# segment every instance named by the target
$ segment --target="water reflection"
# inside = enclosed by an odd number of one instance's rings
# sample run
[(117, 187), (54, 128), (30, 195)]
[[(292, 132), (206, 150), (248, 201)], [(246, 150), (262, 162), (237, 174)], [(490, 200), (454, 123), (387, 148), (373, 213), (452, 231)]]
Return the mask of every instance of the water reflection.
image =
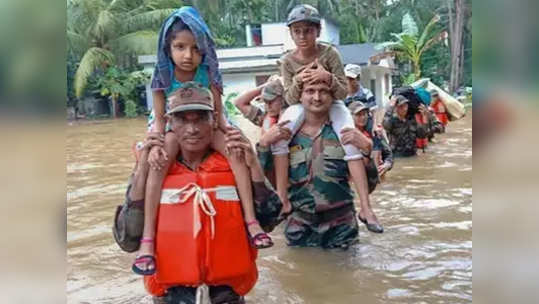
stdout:
[[(470, 303), (472, 298), (472, 141), (471, 116), (451, 124), (447, 133), (436, 138), (437, 143), (428, 147), (428, 153), (412, 159), (399, 159), (383, 185), (377, 189), (372, 198), (374, 208), (385, 227), (385, 234), (371, 234), (360, 224), (360, 243), (346, 251), (328, 251), (315, 249), (289, 248), (285, 245), (281, 226), (272, 235), (277, 246), (259, 252), (258, 261), (260, 276), (256, 286), (247, 297), (249, 303), (305, 303), (314, 304), (339, 303)], [(144, 119), (75, 124), (68, 128), (67, 154), (68, 226), (68, 262), (67, 287), (68, 303), (152, 303), (143, 288), (140, 278), (129, 270), (133, 256), (120, 251), (112, 239), (111, 224), (115, 206), (122, 202), (127, 177), (133, 164), (130, 148), (134, 141), (144, 136)], [(257, 130), (249, 130), (254, 137)]]

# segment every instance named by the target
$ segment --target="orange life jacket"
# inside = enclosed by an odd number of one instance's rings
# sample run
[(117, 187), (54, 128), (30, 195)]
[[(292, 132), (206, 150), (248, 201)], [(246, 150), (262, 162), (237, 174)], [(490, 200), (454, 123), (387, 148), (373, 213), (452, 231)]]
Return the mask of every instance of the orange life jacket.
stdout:
[(218, 152), (213, 152), (194, 172), (178, 162), (172, 165), (164, 181), (158, 213), (155, 242), (156, 271), (154, 275), (144, 277), (144, 284), (149, 293), (156, 296), (162, 296), (169, 287), (176, 286), (227, 285), (240, 295), (245, 295), (256, 283), (258, 276), (256, 264), (257, 251), (249, 245), (239, 199), (236, 191), (234, 176), (225, 158)]
[[(416, 137), (416, 145), (418, 149), (422, 149), (426, 148), (428, 141), (428, 139), (426, 138), (420, 138)], [(427, 122), (420, 113), (416, 113), (415, 116), (416, 122), (423, 125), (427, 123)]]
[(441, 100), (439, 99), (438, 99), (433, 103), (431, 104), (431, 108), (433, 109), (435, 114), (440, 122), (445, 126), (447, 125), (449, 120), (448, 117), (445, 106)]

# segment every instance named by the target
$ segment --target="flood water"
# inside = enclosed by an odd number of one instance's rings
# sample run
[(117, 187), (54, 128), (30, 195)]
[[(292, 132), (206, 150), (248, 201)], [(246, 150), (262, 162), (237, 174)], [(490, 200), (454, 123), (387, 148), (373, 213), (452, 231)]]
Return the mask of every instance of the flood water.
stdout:
[[(328, 251), (310, 248), (287, 248), (281, 226), (271, 233), (276, 246), (258, 252), (259, 279), (255, 287), (247, 296), (247, 303), (281, 304), (288, 303), (322, 304), (375, 303), (472, 303), (472, 119), (470, 115), (449, 125), (447, 133), (436, 136), (436, 143), (429, 146), (426, 153), (414, 158), (396, 160), (384, 183), (377, 188), (371, 197), (373, 207), (385, 229), (383, 234), (372, 234), (360, 223), (360, 243), (345, 251)], [(113, 240), (111, 228), (115, 207), (123, 202), (127, 179), (134, 161), (131, 151), (132, 144), (144, 136), (146, 121), (142, 119), (75, 123), (68, 127), (67, 142), (67, 259), (68, 263), (66, 288), (68, 303), (152, 303), (143, 287), (141, 277), (130, 271), (134, 255), (122, 252)], [(256, 137), (257, 131), (252, 127), (251, 135)]]

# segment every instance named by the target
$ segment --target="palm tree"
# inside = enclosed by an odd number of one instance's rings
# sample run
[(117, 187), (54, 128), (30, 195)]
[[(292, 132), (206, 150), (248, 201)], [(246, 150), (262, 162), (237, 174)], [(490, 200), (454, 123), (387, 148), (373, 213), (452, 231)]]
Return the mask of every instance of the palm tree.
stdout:
[[(118, 60), (125, 59), (134, 54), (150, 54), (155, 52), (158, 38), (157, 30), (164, 19), (175, 10), (172, 5), (183, 5), (179, 1), (139, 0), (69, 0), (67, 12), (67, 37), (69, 51), (79, 58), (80, 62), (75, 72), (74, 81), (75, 94), (77, 98), (81, 97), (88, 83), (90, 76), (97, 70), (103, 71), (114, 64)], [(115, 110), (112, 116), (116, 116)], [(114, 103), (113, 109), (117, 108)]]
[(404, 15), (402, 22), (402, 32), (398, 34), (394, 33), (390, 34), (397, 39), (396, 40), (382, 43), (376, 46), (377, 49), (390, 49), (393, 53), (404, 57), (412, 62), (412, 69), (415, 80), (419, 78), (421, 74), (420, 63), (422, 54), (429, 49), (435, 44), (447, 38), (447, 31), (438, 31), (433, 34), (434, 26), (440, 19), (439, 15), (435, 15), (426, 26), (425, 28), (419, 37), (418, 36), (419, 31), (416, 23), (409, 13)]

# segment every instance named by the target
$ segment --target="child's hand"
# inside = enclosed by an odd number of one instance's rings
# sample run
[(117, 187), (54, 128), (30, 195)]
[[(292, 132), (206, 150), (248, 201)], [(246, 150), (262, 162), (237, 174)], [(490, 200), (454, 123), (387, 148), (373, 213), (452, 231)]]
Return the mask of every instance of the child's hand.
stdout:
[(305, 69), (304, 72), (303, 79), (303, 83), (307, 83), (316, 82), (318, 81), (325, 82), (330, 85), (331, 83), (331, 73), (324, 69), (324, 67), (318, 62), (318, 58), (311, 64), (311, 68)]
[(167, 159), (168, 161), (168, 157), (166, 152), (163, 147), (156, 145), (151, 148), (148, 158), (148, 164), (149, 162), (151, 168), (155, 170), (161, 170), (166, 164)]
[(259, 146), (266, 147), (277, 142), (281, 140), (287, 140), (292, 136), (292, 132), (284, 126), (290, 122), (290, 120), (286, 120), (278, 123), (274, 125), (262, 135), (259, 141)]
[(237, 129), (229, 126), (225, 135), (225, 139), (226, 147), (231, 150), (239, 152), (239, 157), (244, 158), (245, 163), (248, 167), (252, 167), (255, 163), (257, 161), (257, 157), (255, 153), (249, 140)]

